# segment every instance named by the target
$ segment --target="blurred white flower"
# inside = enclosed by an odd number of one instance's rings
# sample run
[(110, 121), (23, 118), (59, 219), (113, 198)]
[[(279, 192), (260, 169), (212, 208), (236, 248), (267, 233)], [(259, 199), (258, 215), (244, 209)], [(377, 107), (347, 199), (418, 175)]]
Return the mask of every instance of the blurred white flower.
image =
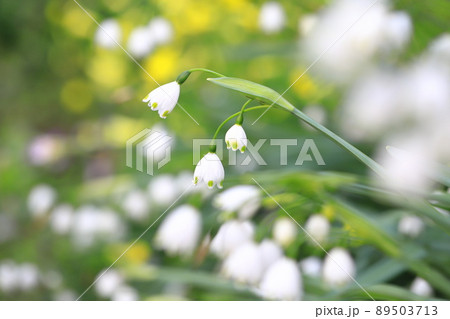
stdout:
[(161, 17), (157, 17), (157, 18), (152, 19), (149, 23), (147, 27), (156, 44), (158, 45), (162, 45), (168, 43), (172, 40), (173, 36), (173, 28), (171, 22), (166, 19)]
[(64, 145), (62, 140), (54, 135), (50, 134), (44, 134), (36, 137), (31, 141), (27, 149), (28, 157), (32, 165), (36, 165), (39, 166), (43, 165), (50, 164), (60, 158), (63, 152)]
[(76, 300), (78, 296), (74, 291), (67, 289), (56, 293), (53, 298), (53, 300), (58, 301), (74, 301)]
[(138, 221), (142, 221), (146, 219), (149, 215), (150, 211), (150, 206), (146, 194), (140, 190), (136, 189), (129, 192), (125, 197), (122, 202), (122, 207), (125, 212), (126, 216), (133, 220)]
[(202, 222), (200, 213), (193, 207), (189, 205), (182, 205), (173, 210), (164, 220), (157, 232), (155, 239), (158, 247), (166, 251), (170, 254), (188, 255), (193, 252), (198, 242), (201, 230), (201, 226)]
[(225, 138), (227, 149), (231, 149), (230, 148), (234, 151), (240, 150), (241, 153), (245, 153), (244, 152), (247, 146), (247, 139), (246, 134), (241, 124), (234, 124), (226, 133)]
[(254, 232), (254, 228), (252, 224), (247, 221), (242, 221), (232, 220), (223, 224), (218, 231), (211, 243), (210, 248), (213, 253), (221, 257), (225, 257), (238, 247), (249, 241), (253, 239)]
[(273, 241), (268, 239), (264, 239), (259, 245), (262, 261), (263, 266), (263, 270), (265, 270), (271, 265), (282, 257), (283, 257), (283, 251), (281, 247), (276, 243)]
[(423, 230), (425, 226), (425, 225), (421, 218), (418, 217), (413, 215), (404, 215), (400, 220), (398, 224), (398, 229), (399, 233), (412, 237), (417, 237)]
[(432, 58), (437, 59), (437, 61), (441, 62), (446, 63), (449, 68), (450, 66), (450, 33), (444, 33), (432, 42), (429, 48), (429, 52)]
[(400, 87), (398, 76), (386, 72), (378, 71), (361, 77), (345, 98), (341, 118), (341, 126), (345, 134), (354, 140), (359, 141), (365, 139), (373, 139), (385, 134), (387, 130), (399, 117), (402, 111), (397, 106)]
[(230, 255), (225, 260), (222, 269), (222, 273), (227, 277), (241, 283), (254, 285), (258, 283), (264, 271), (262, 258), (260, 249), (259, 249), (258, 245), (253, 242), (248, 241), (232, 251)]
[(195, 168), (193, 182), (195, 186), (200, 182), (204, 182), (209, 188), (213, 188), (215, 184), (219, 188), (223, 188), (224, 168), (219, 158), (216, 153), (208, 152), (199, 162)]
[(175, 81), (160, 86), (149, 93), (142, 101), (148, 104), (152, 111), (158, 111), (159, 116), (164, 119), (165, 119), (170, 112), (174, 109), (177, 104), (180, 93), (180, 84)]
[(267, 34), (271, 34), (276, 33), (282, 30), (285, 25), (286, 19), (285, 13), (283, 7), (277, 2), (271, 1), (263, 4), (259, 16), (259, 25), (262, 31)]
[(10, 260), (5, 260), (0, 263), (0, 290), (1, 290), (6, 293), (9, 293), (17, 289), (20, 278), (20, 273), (14, 262)]
[[(338, 83), (345, 82), (353, 78), (353, 76), (367, 66), (376, 53), (386, 44), (386, 36), (385, 27), (388, 16), (388, 9), (384, 1), (379, 1), (373, 4), (372, 0), (336, 0), (317, 15), (317, 20), (306, 34), (302, 43), (302, 49), (308, 62), (311, 62), (321, 55), (321, 60), (314, 68), (325, 78)], [(354, 22), (355, 26), (351, 27)]]
[[(165, 207), (173, 203), (179, 194), (180, 193), (176, 179), (172, 176), (167, 174), (163, 174), (151, 178), (150, 182), (148, 186), (148, 192), (151, 202), (156, 204), (159, 206)], [(192, 183), (192, 178), (190, 178), (190, 182)]]
[(326, 256), (324, 261), (322, 273), (324, 281), (331, 286), (341, 286), (346, 284), (352, 280), (352, 277), (354, 277), (356, 272), (356, 268), (353, 259), (346, 249), (338, 247), (332, 249)]
[(101, 22), (100, 25), (95, 34), (95, 41), (97, 45), (108, 49), (112, 49), (116, 46), (116, 42), (120, 43), (122, 36), (122, 31), (120, 26), (118, 22), (114, 19), (108, 19)]
[(100, 297), (105, 298), (111, 298), (118, 289), (123, 286), (124, 282), (123, 276), (117, 271), (113, 269), (108, 269), (110, 270), (105, 270), (101, 271), (97, 277), (96, 281), (94, 285), (95, 290)]
[(224, 191), (216, 195), (213, 201), (214, 206), (219, 209), (226, 212), (237, 212), (240, 219), (248, 219), (252, 217), (260, 207), (262, 198), (259, 188), (253, 185), (239, 185), (227, 189)]
[(72, 227), (72, 233), (75, 244), (81, 247), (84, 247), (92, 245), (96, 239), (104, 241), (112, 241), (121, 238), (125, 232), (125, 226), (118, 214), (113, 211), (106, 209), (101, 209), (90, 205), (86, 205), (81, 207), (75, 212)]
[(327, 239), (330, 229), (330, 224), (327, 218), (320, 214), (316, 214), (310, 216), (306, 222), (305, 227), (306, 232), (311, 236), (306, 236), (315, 245), (319, 244), (323, 244)]
[(300, 267), (302, 271), (303, 274), (312, 277), (320, 277), (322, 272), (322, 268), (323, 264), (321, 259), (317, 257), (313, 256), (304, 259), (300, 261)]
[(421, 142), (411, 137), (411, 141), (399, 141), (394, 143), (401, 148), (391, 147), (387, 147), (387, 151), (382, 150), (377, 152), (376, 159), (385, 169), (385, 176), (382, 178), (376, 177), (380, 184), (388, 188), (404, 192), (419, 193), (427, 191), (431, 186), (431, 181), (428, 176), (431, 170), (431, 159), (427, 158), (430, 154), (423, 148)]
[(112, 302), (113, 301), (135, 301), (139, 300), (138, 294), (136, 290), (135, 289), (131, 287), (126, 285), (122, 285), (115, 290), (111, 297)]
[(295, 261), (291, 259), (284, 257), (272, 264), (265, 273), (261, 281), (260, 288), (260, 292), (263, 297), (267, 299), (286, 300), (300, 300), (303, 294), (303, 290), (301, 274)]
[(30, 192), (28, 196), (27, 203), (28, 208), (30, 212), (33, 217), (38, 217), (42, 216), (48, 212), (54, 203), (56, 199), (57, 195), (55, 190), (48, 185), (42, 184), (34, 187)]
[(67, 204), (59, 205), (52, 210), (50, 218), (50, 225), (52, 229), (55, 233), (62, 234), (66, 234), (70, 231), (72, 224), (74, 212), (73, 207)]
[(384, 45), (387, 50), (394, 49), (401, 49), (405, 47), (411, 37), (412, 31), (412, 24), (411, 19), (407, 13), (403, 12), (392, 12), (387, 15), (385, 25), (385, 35), (386, 39)]
[(284, 247), (288, 246), (297, 238), (298, 234), (298, 225), (293, 222), (290, 218), (286, 217), (282, 217), (277, 219), (274, 224), (272, 233), (275, 241), (279, 244)]
[(156, 40), (148, 27), (149, 26), (143, 26), (133, 29), (128, 39), (127, 46), (129, 53), (137, 58), (142, 58), (150, 54), (156, 45)]
[(36, 288), (39, 283), (40, 274), (39, 271), (35, 265), (28, 263), (23, 263), (25, 264), (18, 265), (17, 269), (18, 275), (18, 286), (20, 290), (27, 291)]
[(313, 14), (304, 14), (300, 19), (298, 24), (298, 28), (300, 35), (305, 36), (313, 29), (318, 20), (318, 19), (317, 15)]
[(433, 290), (429, 283), (423, 279), (419, 277), (416, 277), (413, 281), (410, 288), (411, 292), (412, 292), (417, 295), (425, 297), (431, 297), (433, 294)]

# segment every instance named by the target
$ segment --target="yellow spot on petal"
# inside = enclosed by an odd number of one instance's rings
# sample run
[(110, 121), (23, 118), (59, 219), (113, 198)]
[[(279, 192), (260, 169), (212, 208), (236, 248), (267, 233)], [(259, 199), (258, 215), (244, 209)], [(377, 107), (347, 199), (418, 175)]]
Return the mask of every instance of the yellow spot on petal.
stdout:
[(212, 188), (214, 184), (213, 181), (208, 181), (208, 187)]

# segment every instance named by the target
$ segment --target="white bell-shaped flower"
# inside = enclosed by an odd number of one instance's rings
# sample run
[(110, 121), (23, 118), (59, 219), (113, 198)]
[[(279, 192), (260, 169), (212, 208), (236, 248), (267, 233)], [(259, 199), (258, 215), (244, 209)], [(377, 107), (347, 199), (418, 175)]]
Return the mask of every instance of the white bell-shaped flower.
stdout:
[(276, 220), (273, 227), (273, 232), (272, 230), (274, 240), (282, 246), (285, 247), (289, 246), (296, 238), (298, 234), (298, 226), (293, 222), (291, 218), (283, 217)]
[(232, 220), (223, 224), (219, 229), (216, 235), (211, 242), (210, 249), (212, 252), (220, 257), (224, 257), (228, 255), (235, 249), (246, 242), (251, 241), (253, 237), (254, 233), (254, 228), (252, 224), (247, 221), (242, 221)]
[(236, 152), (239, 148), (242, 154), (245, 150), (247, 146), (247, 139), (246, 134), (241, 124), (234, 124), (227, 132), (225, 136), (226, 146), (227, 144), (227, 149), (231, 149)]
[(352, 277), (354, 277), (356, 272), (356, 268), (353, 259), (347, 250), (339, 247), (332, 249), (328, 254), (325, 259), (323, 266), (323, 280), (331, 286), (341, 286), (346, 284), (352, 280)]
[(259, 248), (261, 253), (263, 265), (263, 268), (266, 269), (269, 267), (278, 260), (283, 257), (283, 251), (281, 247), (276, 243), (274, 241), (267, 239), (265, 239), (260, 243)]
[(228, 212), (237, 212), (240, 219), (247, 219), (252, 217), (260, 207), (262, 198), (261, 193), (259, 188), (253, 185), (237, 185), (226, 190), (215, 196), (213, 203), (215, 207), (223, 211)]
[(295, 261), (285, 257), (278, 260), (269, 267), (262, 278), (259, 291), (262, 296), (267, 299), (286, 300), (301, 300), (303, 293), (302, 280), (300, 271)]
[(177, 254), (182, 255), (187, 255), (193, 252), (198, 242), (201, 230), (201, 216), (197, 209), (189, 205), (182, 205), (171, 212), (165, 219), (158, 230), (156, 237), (156, 244), (162, 249), (173, 255)]
[(235, 250), (228, 256), (224, 262), (222, 270), (224, 275), (238, 282), (254, 285), (258, 283), (264, 271), (263, 266), (261, 252), (259, 249), (258, 245), (253, 242), (247, 242)]
[(209, 152), (200, 160), (195, 169), (194, 174), (194, 185), (196, 185), (200, 182), (204, 181), (210, 189), (215, 185), (219, 188), (223, 188), (224, 170), (222, 163), (216, 153)]
[(168, 114), (172, 111), (177, 104), (180, 92), (180, 85), (175, 81), (168, 83), (163, 85), (150, 92), (142, 101), (149, 104), (147, 105), (154, 111), (158, 111), (161, 118), (166, 118)]
[(319, 214), (315, 214), (310, 216), (306, 222), (305, 227), (306, 232), (309, 234), (308, 239), (316, 245), (321, 244), (325, 242), (328, 236), (330, 229), (330, 224), (328, 220), (325, 216)]

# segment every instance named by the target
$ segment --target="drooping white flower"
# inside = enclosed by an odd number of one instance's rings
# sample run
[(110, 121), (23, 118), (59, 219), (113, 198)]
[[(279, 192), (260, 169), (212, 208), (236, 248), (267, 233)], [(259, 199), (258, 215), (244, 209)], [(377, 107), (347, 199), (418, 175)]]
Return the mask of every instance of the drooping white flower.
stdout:
[(413, 215), (406, 215), (401, 218), (398, 225), (398, 229), (399, 233), (412, 237), (417, 237), (423, 230), (425, 226), (425, 225), (421, 218), (418, 217)]
[(326, 241), (330, 230), (330, 224), (327, 218), (320, 214), (316, 214), (310, 216), (306, 222), (305, 227), (306, 232), (313, 238), (307, 237), (315, 244), (321, 244)]
[(247, 219), (252, 217), (260, 207), (262, 198), (259, 188), (253, 185), (239, 185), (230, 188), (222, 192), (215, 196), (213, 203), (215, 207), (226, 212), (237, 212), (240, 219)]
[(411, 285), (410, 289), (414, 294), (425, 297), (429, 297), (433, 295), (433, 290), (429, 283), (423, 279), (419, 277), (416, 277), (413, 281)]
[(227, 222), (222, 225), (214, 238), (211, 243), (210, 248), (213, 253), (221, 257), (224, 257), (228, 255), (234, 250), (241, 245), (247, 242), (252, 240), (254, 233), (254, 228), (252, 224), (247, 221), (242, 221), (232, 220)]
[(278, 244), (273, 241), (268, 239), (264, 239), (259, 245), (259, 247), (261, 254), (263, 266), (264, 271), (283, 256), (283, 252), (281, 248)]
[(196, 186), (198, 183), (203, 181), (209, 188), (213, 188), (215, 184), (219, 188), (223, 188), (224, 170), (222, 163), (216, 153), (209, 152), (200, 160), (195, 169), (194, 173), (194, 177), (193, 182)]
[(320, 277), (320, 276), (322, 272), (322, 266), (323, 264), (321, 259), (317, 257), (313, 256), (304, 259), (300, 261), (300, 267), (302, 271), (303, 274), (312, 277)]
[(231, 149), (236, 152), (239, 148), (242, 154), (245, 150), (247, 146), (247, 139), (246, 134), (241, 124), (234, 124), (227, 132), (225, 136), (225, 140), (227, 145), (227, 149)]
[(112, 301), (136, 301), (139, 299), (137, 291), (133, 288), (129, 286), (125, 285), (122, 285), (117, 288), (112, 295), (111, 298)]
[(150, 21), (147, 27), (150, 33), (154, 39), (156, 44), (160, 45), (165, 44), (171, 41), (173, 37), (173, 28), (171, 23), (167, 19), (160, 17), (156, 17)]
[(39, 217), (47, 213), (54, 203), (56, 199), (56, 191), (48, 185), (42, 184), (41, 185), (35, 186), (30, 192), (28, 196), (27, 202), (28, 208), (33, 217)]
[(146, 195), (143, 191), (139, 190), (133, 190), (127, 194), (123, 200), (122, 205), (123, 210), (124, 210), (126, 215), (131, 219), (136, 221), (140, 221), (144, 220), (149, 216), (150, 210), (150, 206)]
[(168, 114), (172, 111), (177, 104), (180, 92), (180, 85), (175, 81), (168, 83), (163, 85), (150, 92), (142, 101), (149, 104), (148, 105), (153, 111), (157, 111), (161, 118), (166, 118)]
[(282, 30), (285, 24), (286, 18), (284, 10), (282, 6), (277, 2), (272, 1), (270, 2), (266, 2), (262, 7), (259, 16), (259, 25), (262, 31), (267, 34), (271, 34), (276, 33)]
[(254, 285), (258, 283), (264, 271), (262, 261), (262, 256), (257, 244), (253, 242), (249, 241), (234, 250), (225, 260), (222, 268), (222, 272), (225, 276), (239, 282)]
[(353, 259), (347, 250), (337, 247), (331, 250), (327, 255), (324, 261), (322, 275), (325, 282), (331, 286), (340, 286), (344, 285), (352, 280), (352, 277), (354, 277), (356, 272), (356, 268)]
[(63, 204), (54, 208), (51, 214), (50, 219), (50, 224), (52, 229), (55, 233), (62, 234), (66, 234), (70, 231), (73, 219), (74, 212), (73, 211), (73, 207), (67, 204)]
[(285, 257), (278, 260), (268, 268), (263, 277), (260, 284), (260, 292), (263, 297), (267, 299), (286, 300), (301, 300), (303, 293), (303, 288), (301, 274), (299, 268), (294, 260)]
[(142, 26), (134, 29), (131, 33), (128, 39), (127, 46), (128, 50), (133, 56), (137, 58), (141, 58), (146, 56), (151, 53), (154, 48), (156, 44), (156, 41), (150, 30), (147, 26)]
[(122, 34), (121, 28), (118, 22), (114, 19), (108, 19), (101, 22), (99, 27), (96, 32), (95, 36), (95, 40), (96, 44), (100, 46), (109, 49), (113, 49), (116, 45), (116, 41), (118, 44), (121, 40)]
[(162, 174), (164, 175), (159, 175), (152, 178), (148, 186), (148, 192), (151, 202), (163, 207), (170, 205), (176, 199), (180, 192), (177, 183), (176, 179), (172, 176), (167, 174)]
[(189, 205), (182, 205), (173, 210), (164, 220), (159, 228), (155, 239), (158, 246), (169, 254), (174, 255), (188, 255), (193, 252), (198, 242), (201, 230), (201, 216), (197, 209)]
[(94, 287), (98, 295), (104, 298), (110, 298), (117, 290), (120, 287), (124, 284), (124, 279), (122, 275), (117, 271), (113, 269), (103, 270), (97, 277)]
[(298, 226), (289, 217), (283, 217), (276, 220), (274, 224), (272, 233), (275, 241), (284, 247), (289, 246), (296, 238), (298, 234)]

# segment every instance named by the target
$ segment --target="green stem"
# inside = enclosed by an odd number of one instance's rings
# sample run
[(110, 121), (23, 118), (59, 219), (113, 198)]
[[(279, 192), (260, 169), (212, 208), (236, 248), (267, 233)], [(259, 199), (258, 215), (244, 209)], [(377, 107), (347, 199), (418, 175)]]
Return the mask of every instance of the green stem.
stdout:
[(210, 73), (221, 77), (225, 77), (226, 76), (219, 73), (212, 70), (211, 70), (204, 68), (191, 68), (193, 69), (189, 69), (188, 72), (197, 72), (195, 71)]
[(260, 105), (258, 106), (250, 107), (250, 108), (237, 112), (230, 116), (221, 123), (218, 127), (212, 139), (215, 140), (222, 127), (229, 121), (235, 117), (240, 115), (242, 111), (243, 113), (247, 112), (260, 109), (268, 108), (271, 106), (269, 105)]

